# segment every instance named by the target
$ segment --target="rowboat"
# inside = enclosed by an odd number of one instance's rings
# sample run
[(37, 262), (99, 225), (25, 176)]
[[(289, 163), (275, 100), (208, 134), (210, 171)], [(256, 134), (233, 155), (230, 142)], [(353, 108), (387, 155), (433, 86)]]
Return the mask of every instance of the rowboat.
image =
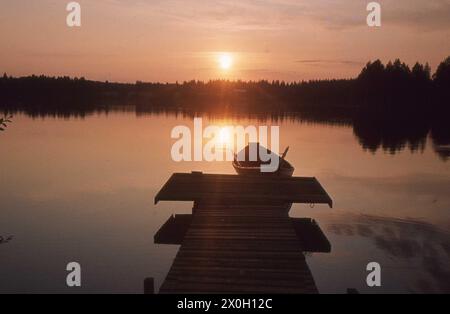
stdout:
[[(264, 147), (260, 148), (267, 150), (267, 153), (270, 157), (268, 161), (262, 161), (260, 157), (259, 151), (260, 145), (259, 143), (251, 143), (242, 150), (234, 156), (234, 159), (232, 164), (237, 174), (242, 175), (273, 175), (289, 177), (293, 175), (295, 169), (285, 158), (290, 147), (286, 148), (286, 149), (281, 157), (268, 149)], [(269, 165), (274, 158), (278, 158), (278, 168), (271, 172), (266, 172), (262, 171), (262, 165)], [(250, 152), (256, 152), (256, 158), (250, 159)]]

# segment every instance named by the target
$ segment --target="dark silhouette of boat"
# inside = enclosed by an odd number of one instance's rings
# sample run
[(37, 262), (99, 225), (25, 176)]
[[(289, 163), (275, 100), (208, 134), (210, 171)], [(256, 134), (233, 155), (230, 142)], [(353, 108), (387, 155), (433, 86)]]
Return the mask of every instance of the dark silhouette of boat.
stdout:
[[(285, 159), (289, 149), (288, 146), (281, 157), (262, 146), (262, 148), (267, 150), (267, 154), (271, 155), (269, 160), (267, 161), (262, 160), (259, 153), (260, 145), (259, 143), (250, 143), (234, 157), (233, 166), (238, 175), (275, 175), (287, 177), (291, 177), (293, 175), (295, 168), (287, 161)], [(261, 169), (263, 165), (270, 165), (270, 160), (274, 158), (279, 158), (278, 168), (274, 171), (270, 172), (265, 172)], [(252, 152), (256, 153), (256, 156), (250, 156), (251, 151)]]

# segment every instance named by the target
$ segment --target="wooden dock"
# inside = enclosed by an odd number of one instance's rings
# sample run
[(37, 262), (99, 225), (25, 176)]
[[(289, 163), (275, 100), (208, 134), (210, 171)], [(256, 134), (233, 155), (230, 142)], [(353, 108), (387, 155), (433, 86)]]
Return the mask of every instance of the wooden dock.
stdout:
[[(311, 247), (311, 240), (301, 242), (302, 231), (294, 226), (308, 225), (312, 231), (317, 225), (304, 220), (296, 221), (288, 216), (288, 212), (293, 202), (312, 203), (316, 201), (331, 205), (331, 200), (317, 181), (310, 178), (287, 178), (282, 182), (269, 178), (260, 179), (238, 176), (207, 175), (197, 174), (174, 174), (154, 200), (194, 200), (193, 215), (183, 215), (177, 219), (173, 216), (155, 236), (155, 241), (181, 245), (167, 276), (160, 289), (161, 293), (317, 293), (315, 282), (304, 257), (305, 245)], [(327, 241), (322, 232), (325, 242), (321, 251), (327, 251)], [(278, 193), (274, 194), (271, 189), (275, 183)], [(244, 195), (235, 191), (252, 191)], [(252, 180), (256, 181), (258, 187), (252, 186)], [(303, 193), (299, 193), (299, 186), (304, 188)], [(164, 234), (173, 239), (164, 240)], [(320, 233), (315, 239), (321, 239)], [(304, 195), (311, 195), (310, 200)], [(188, 188), (180, 191), (180, 187)]]
[(310, 177), (247, 176), (212, 174), (195, 173), (174, 173), (155, 198), (155, 204), (161, 201), (191, 201), (204, 202), (211, 201), (216, 203), (221, 202), (228, 203), (237, 201), (241, 203), (297, 203), (327, 204), (332, 208), (332, 200), (320, 184), (316, 178)]

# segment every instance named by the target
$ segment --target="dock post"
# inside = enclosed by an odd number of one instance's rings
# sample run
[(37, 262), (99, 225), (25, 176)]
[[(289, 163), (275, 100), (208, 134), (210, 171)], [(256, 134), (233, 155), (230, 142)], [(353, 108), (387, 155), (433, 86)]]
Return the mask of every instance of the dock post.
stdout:
[(149, 278), (144, 279), (144, 294), (155, 294), (154, 283), (154, 278), (149, 277)]

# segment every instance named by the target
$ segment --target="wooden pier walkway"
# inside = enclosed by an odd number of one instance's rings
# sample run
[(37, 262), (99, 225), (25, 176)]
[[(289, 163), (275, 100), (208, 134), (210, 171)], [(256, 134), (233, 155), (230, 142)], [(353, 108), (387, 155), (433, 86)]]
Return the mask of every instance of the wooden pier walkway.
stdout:
[[(317, 293), (317, 289), (303, 253), (304, 247), (294, 227), (293, 219), (288, 217), (288, 212), (294, 199), (302, 198), (302, 202), (313, 202), (303, 196), (308, 192), (314, 200), (331, 205), (331, 200), (315, 179), (300, 178), (284, 179), (284, 194), (273, 197), (267, 193), (272, 190), (263, 189), (274, 183), (273, 179), (258, 179), (259, 189), (255, 189), (248, 180), (257, 180), (238, 176), (230, 176), (191, 174), (175, 174), (162, 189), (155, 200), (184, 199), (189, 198), (194, 201), (193, 214), (183, 219), (187, 224), (179, 241), (181, 246), (167, 276), (160, 289), (161, 293)], [(229, 192), (235, 184), (247, 186), (238, 190), (252, 189), (251, 199)], [(306, 193), (298, 193), (293, 182), (299, 182)], [(182, 190), (181, 194), (176, 192), (180, 186), (193, 186), (197, 189)], [(277, 191), (283, 190), (283, 185), (278, 180)], [(289, 198), (289, 191), (297, 191), (293, 197)], [(203, 185), (198, 182), (206, 179), (208, 183)], [(183, 230), (180, 225), (172, 229)], [(228, 186), (222, 182), (234, 182)]]

